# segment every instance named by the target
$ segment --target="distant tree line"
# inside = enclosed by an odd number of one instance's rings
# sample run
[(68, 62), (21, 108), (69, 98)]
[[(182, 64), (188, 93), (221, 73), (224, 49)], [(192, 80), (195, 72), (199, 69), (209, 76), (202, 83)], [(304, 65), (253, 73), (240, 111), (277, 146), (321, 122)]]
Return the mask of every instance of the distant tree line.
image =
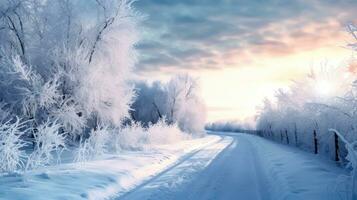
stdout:
[(206, 124), (205, 129), (210, 131), (225, 132), (248, 133), (253, 134), (259, 134), (259, 131), (255, 130), (254, 129), (251, 125), (237, 121), (229, 121), (227, 122), (214, 122)]

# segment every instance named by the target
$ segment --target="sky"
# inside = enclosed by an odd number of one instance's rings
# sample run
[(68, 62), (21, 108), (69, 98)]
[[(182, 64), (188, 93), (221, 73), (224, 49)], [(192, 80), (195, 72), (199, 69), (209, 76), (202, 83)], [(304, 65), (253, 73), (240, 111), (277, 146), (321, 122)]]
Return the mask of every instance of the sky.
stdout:
[(345, 31), (345, 24), (357, 22), (357, 0), (187, 0), (139, 0), (133, 5), (145, 18), (141, 25), (142, 40), (137, 46), (139, 53), (139, 61), (136, 70), (140, 77), (151, 80), (166, 80), (171, 76), (178, 73), (187, 73), (199, 78), (201, 84), (202, 94), (207, 106), (208, 121), (238, 120), (245, 121), (251, 121), (256, 115), (265, 97), (272, 98), (278, 88), (287, 88), (294, 80), (305, 75), (314, 67), (325, 65), (335, 66), (344, 64), (352, 55), (352, 51), (344, 47), (352, 39)]

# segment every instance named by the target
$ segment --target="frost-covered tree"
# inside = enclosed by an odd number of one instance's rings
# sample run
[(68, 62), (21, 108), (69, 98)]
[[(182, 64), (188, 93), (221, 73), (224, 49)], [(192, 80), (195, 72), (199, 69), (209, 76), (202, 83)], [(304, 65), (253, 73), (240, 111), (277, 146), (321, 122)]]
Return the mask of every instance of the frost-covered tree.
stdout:
[(34, 138), (36, 142), (36, 145), (34, 150), (28, 158), (26, 169), (35, 168), (43, 166), (49, 165), (55, 156), (58, 163), (60, 160), (60, 156), (64, 149), (65, 145), (65, 138), (64, 133), (60, 133), (61, 125), (56, 122), (50, 122), (49, 120), (40, 125), (35, 133)]
[[(132, 7), (133, 0), (60, 0), (56, 1), (30, 0), (5, 0), (0, 2), (0, 99), (1, 103), (0, 112), (0, 123), (6, 125), (7, 121), (12, 122), (18, 116), (26, 122), (20, 138), (32, 142), (33, 151), (27, 164), (28, 168), (50, 164), (54, 158), (53, 154), (59, 153), (67, 145), (65, 141), (70, 138), (74, 141), (90, 140), (104, 127), (115, 129), (121, 126), (124, 118), (129, 117), (129, 109), (134, 97), (133, 87), (127, 82), (136, 60), (136, 54), (134, 46), (139, 39), (136, 29), (138, 23), (141, 18)], [(0, 142), (8, 137), (5, 130), (0, 137)]]
[(166, 87), (168, 94), (168, 116), (167, 116), (169, 123), (177, 122), (182, 130), (192, 133), (202, 131), (204, 126), (206, 113), (203, 101), (201, 98), (200, 90), (198, 80), (195, 79), (186, 74), (187, 75), (177, 75), (171, 79)]
[(177, 123), (181, 130), (196, 135), (202, 133), (204, 128), (206, 114), (204, 101), (203, 100), (201, 94), (198, 80), (186, 74), (187, 75), (177, 75), (171, 78), (169, 82), (165, 83), (155, 82), (152, 84), (138, 83), (137, 98), (133, 105), (131, 113), (133, 120), (140, 122), (147, 126), (150, 123), (155, 123), (165, 118), (167, 124), (173, 124)]
[(351, 89), (351, 85), (353, 78), (346, 69), (342, 67), (336, 68), (331, 68), (325, 67), (318, 71), (313, 71), (301, 80), (294, 81), (289, 90), (285, 91), (279, 90), (276, 94), (274, 102), (267, 101), (259, 114), (257, 128), (261, 130), (267, 135), (273, 139), (292, 144), (304, 146), (310, 148), (314, 148), (313, 139), (315, 133), (319, 143), (319, 149), (332, 156), (333, 150), (333, 146), (331, 136), (328, 132), (328, 128), (338, 128), (347, 132), (354, 130), (354, 126), (351, 120), (354, 114), (350, 108), (346, 107), (346, 98)]
[(134, 45), (137, 41), (136, 26), (139, 18), (137, 14), (131, 7), (132, 1), (128, 0), (73, 0), (46, 1), (38, 0), (5, 0), (0, 3), (0, 37), (2, 41), (0, 45), (0, 74), (1, 78), (0, 89), (0, 98), (11, 107), (11, 111), (16, 115), (24, 115), (25, 119), (33, 120), (33, 127), (34, 131), (49, 118), (62, 124), (64, 130), (73, 135), (82, 134), (86, 127), (94, 128), (100, 123), (106, 123), (116, 126), (120, 125), (122, 120), (128, 116), (128, 111), (133, 98), (133, 89), (127, 82), (127, 78), (136, 60)]
[(83, 162), (88, 160), (95, 159), (99, 158), (108, 152), (109, 142), (116, 142), (114, 141), (109, 141), (111, 140), (112, 132), (111, 134), (112, 129), (111, 129), (107, 126), (100, 125), (97, 129), (92, 129), (90, 133), (88, 134), (90, 135), (88, 139), (81, 141), (79, 147), (78, 147), (75, 159), (78, 162)]

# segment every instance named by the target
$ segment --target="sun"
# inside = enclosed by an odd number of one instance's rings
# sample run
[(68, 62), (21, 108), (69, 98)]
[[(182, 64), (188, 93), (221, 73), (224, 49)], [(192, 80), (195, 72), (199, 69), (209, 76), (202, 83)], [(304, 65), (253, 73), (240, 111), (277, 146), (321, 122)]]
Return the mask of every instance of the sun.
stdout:
[(318, 80), (315, 86), (315, 90), (319, 95), (326, 96), (330, 95), (333, 91), (333, 84), (330, 82), (326, 80)]

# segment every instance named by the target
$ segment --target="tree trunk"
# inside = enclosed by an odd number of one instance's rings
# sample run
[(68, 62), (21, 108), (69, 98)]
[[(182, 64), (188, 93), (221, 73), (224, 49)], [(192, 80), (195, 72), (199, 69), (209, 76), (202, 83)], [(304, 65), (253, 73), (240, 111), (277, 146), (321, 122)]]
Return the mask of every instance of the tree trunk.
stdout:
[(156, 110), (160, 120), (161, 119), (163, 118), (163, 117), (158, 107), (154, 101), (153, 104)]
[(289, 139), (288, 132), (289, 131), (285, 130), (285, 134), (287, 143), (289, 146)]

